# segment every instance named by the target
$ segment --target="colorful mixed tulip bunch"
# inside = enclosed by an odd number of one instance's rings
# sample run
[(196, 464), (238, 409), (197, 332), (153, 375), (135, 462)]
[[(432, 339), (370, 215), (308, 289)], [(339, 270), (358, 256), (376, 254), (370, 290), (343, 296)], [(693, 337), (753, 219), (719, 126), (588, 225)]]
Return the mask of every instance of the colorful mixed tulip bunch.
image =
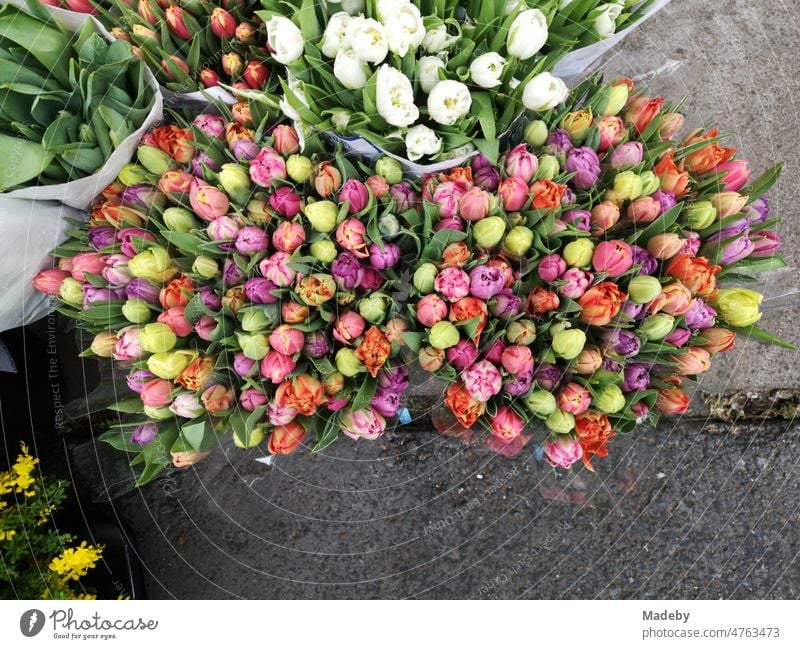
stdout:
[(506, 152), (497, 167), (480, 155), (467, 166), (423, 179), (424, 240), (428, 241), (414, 275), (411, 310), (417, 338), (409, 338), (422, 368), (450, 382), (444, 401), (461, 426), (486, 428), (490, 447), (507, 455), (518, 453), (534, 435), (544, 432), (543, 447), (547, 461), (565, 469), (581, 458), (590, 469), (593, 457), (605, 457), (610, 438), (660, 414), (681, 414), (690, 407), (686, 390), (710, 365), (714, 354), (730, 350), (738, 333), (772, 344), (789, 345), (756, 327), (762, 295), (751, 289), (725, 286), (726, 280), (739, 283), (754, 280), (749, 274), (784, 266), (765, 193), (778, 177), (780, 165), (753, 181), (746, 161), (737, 158), (735, 149), (722, 146), (717, 130), (691, 132), (682, 140), (675, 139), (684, 119), (660, 98), (648, 98), (625, 79), (603, 86), (593, 79), (579, 86), (562, 110), (542, 113), (526, 127), (526, 141)]
[(281, 0), (261, 0), (264, 10), (257, 13), (265, 22), (272, 60), (285, 67), (284, 108), (286, 115), (322, 131), (336, 132), (345, 137), (360, 136), (373, 144), (410, 160), (429, 162), (457, 158), (476, 149), (495, 159), (499, 152), (497, 139), (524, 110), (548, 110), (560, 104), (569, 94), (564, 82), (549, 74), (560, 57), (572, 49), (594, 43), (637, 21), (651, 2), (587, 0), (564, 2), (533, 0), (347, 0), (340, 2), (303, 1), (298, 4)]
[[(180, 2), (176, 0), (114, 0), (92, 3), (102, 14), (101, 18), (116, 38), (127, 41), (134, 45), (162, 84), (172, 91), (184, 93), (225, 85), (241, 90), (264, 90), (270, 87), (269, 57), (254, 14), (256, 3), (233, 0)], [(110, 12), (104, 5), (114, 6)]]
[(291, 125), (266, 126), (268, 116), (257, 126), (203, 113), (188, 123), (164, 125), (147, 133), (139, 145), (137, 162), (127, 165), (95, 203), (88, 224), (76, 224), (70, 240), (54, 251), (59, 266), (42, 272), (34, 283), (39, 290), (60, 298), (60, 312), (76, 319), (94, 338), (88, 351), (125, 369), (130, 398), (122, 398), (112, 408), (128, 415), (102, 439), (134, 455), (133, 462), (145, 465), (138, 481), (145, 484), (167, 465), (186, 466), (204, 457), (227, 434), (242, 448), (265, 443), (270, 453), (293, 453), (311, 431), (308, 445), (318, 450), (335, 440), (340, 431), (354, 439), (375, 439), (384, 432), (387, 417), (395, 416), (408, 383), (402, 333), (408, 328), (393, 298), (400, 258), (414, 249), (414, 237), (404, 235), (404, 214), (415, 215), (418, 198), (391, 160), (379, 165), (379, 173), (359, 171), (345, 159), (319, 160), (300, 155), (299, 137)]

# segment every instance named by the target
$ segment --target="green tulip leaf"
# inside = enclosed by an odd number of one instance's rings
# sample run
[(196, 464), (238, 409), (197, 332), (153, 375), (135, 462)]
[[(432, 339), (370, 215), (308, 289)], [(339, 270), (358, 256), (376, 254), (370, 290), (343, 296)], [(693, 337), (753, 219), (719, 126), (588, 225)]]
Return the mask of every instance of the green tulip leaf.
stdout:
[(53, 158), (52, 154), (39, 144), (22, 139), (0, 134), (0, 191), (4, 191), (24, 184), (38, 177), (49, 164)]

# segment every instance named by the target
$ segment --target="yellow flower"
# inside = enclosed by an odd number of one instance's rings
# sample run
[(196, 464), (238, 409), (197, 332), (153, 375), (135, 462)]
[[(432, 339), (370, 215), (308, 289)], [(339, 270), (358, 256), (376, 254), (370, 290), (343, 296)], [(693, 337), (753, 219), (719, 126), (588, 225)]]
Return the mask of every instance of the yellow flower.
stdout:
[(0, 530), (0, 541), (6, 540), (7, 541), (11, 541), (16, 534), (16, 530)]
[(22, 443), (21, 447), (22, 453), (18, 455), (16, 463), (12, 466), (12, 470), (19, 476), (27, 476), (31, 474), (35, 466), (39, 461), (38, 459), (33, 457), (28, 453), (28, 449), (26, 445)]
[(97, 596), (93, 594), (86, 593), (74, 594), (73, 592), (71, 599), (76, 600), (96, 600)]
[(87, 574), (88, 570), (96, 567), (96, 561), (102, 557), (103, 546), (89, 546), (86, 541), (83, 541), (80, 546), (67, 549), (50, 563), (49, 568), (60, 575), (67, 580), (71, 579), (76, 580)]

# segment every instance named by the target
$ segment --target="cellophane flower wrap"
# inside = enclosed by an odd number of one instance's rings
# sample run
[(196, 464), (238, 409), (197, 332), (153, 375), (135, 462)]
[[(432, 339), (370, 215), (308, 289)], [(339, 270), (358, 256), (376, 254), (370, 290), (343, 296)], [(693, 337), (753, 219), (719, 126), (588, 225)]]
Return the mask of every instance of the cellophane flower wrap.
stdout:
[(188, 122), (154, 128), (142, 139), (137, 157), (98, 198), (87, 225), (76, 224), (70, 240), (54, 252), (59, 265), (40, 274), (35, 283), (39, 290), (59, 297), (62, 311), (95, 336), (87, 353), (106, 358), (127, 373), (127, 393), (111, 407), (125, 415), (101, 439), (133, 455), (133, 465), (142, 464), (138, 484), (144, 484), (170, 463), (182, 468), (202, 459), (227, 435), (241, 448), (264, 444), (271, 454), (293, 453), (302, 443), (318, 450), (333, 442), (340, 432), (354, 439), (377, 439), (400, 406), (408, 381), (402, 334), (407, 327), (393, 298), (400, 257), (414, 250), (414, 235), (403, 235), (404, 212), (414, 213), (418, 199), (392, 163), (382, 165), (384, 175), (358, 169), (342, 157), (329, 160), (301, 156), (297, 132), (286, 123), (268, 128), (269, 114), (255, 120), (248, 107), (239, 105), (227, 117), (201, 113)]
[(684, 118), (660, 98), (648, 98), (627, 79), (603, 86), (594, 78), (578, 87), (562, 110), (541, 113), (526, 126), (526, 141), (506, 152), (497, 167), (480, 155), (469, 165), (423, 180), (423, 239), (428, 241), (414, 275), (410, 314), (415, 325), (406, 338), (418, 354), (420, 366), (449, 382), (444, 401), (461, 427), (487, 430), (489, 446), (506, 455), (516, 454), (535, 436), (551, 465), (567, 468), (580, 459), (591, 469), (593, 458), (606, 456), (611, 438), (661, 414), (680, 414), (688, 410), (690, 387), (710, 366), (715, 355), (730, 350), (738, 334), (771, 344), (789, 345), (757, 327), (762, 294), (737, 285), (755, 280), (752, 274), (785, 266), (765, 193), (779, 176), (780, 164), (755, 180), (735, 149), (723, 146), (717, 130), (695, 130), (678, 139)]
[(524, 110), (549, 110), (565, 100), (568, 90), (563, 82), (549, 73), (560, 57), (572, 49), (596, 42), (639, 19), (650, 3), (604, 2), (592, 0), (569, 2), (522, 0), (378, 0), (334, 2), (262, 0), (264, 10), (257, 13), (265, 23), (271, 55), (276, 64), (284, 66), (284, 114), (316, 129), (349, 138), (361, 137), (378, 147), (409, 160), (430, 162), (462, 157), (477, 149), (494, 159), (498, 156), (498, 138)]

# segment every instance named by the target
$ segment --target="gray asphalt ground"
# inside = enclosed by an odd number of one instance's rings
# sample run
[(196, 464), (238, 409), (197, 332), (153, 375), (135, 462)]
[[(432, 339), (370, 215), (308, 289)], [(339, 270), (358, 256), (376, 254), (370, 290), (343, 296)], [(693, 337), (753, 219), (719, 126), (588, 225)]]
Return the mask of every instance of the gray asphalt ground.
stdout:
[[(580, 469), (561, 476), (531, 458), (533, 447), (511, 461), (432, 433), (392, 432), (378, 444), (338, 443), (325, 457), (283, 456), (269, 467), (255, 461), (259, 452), (219, 451), (205, 463), (114, 501), (118, 514), (133, 526), (142, 550), (150, 597), (206, 598), (229, 597), (292, 598), (795, 598), (800, 596), (799, 492), (800, 426), (780, 420), (727, 425), (712, 421), (683, 419), (615, 440), (610, 458), (598, 462), (596, 475)], [(800, 232), (795, 184), (800, 167), (797, 55), (800, 50), (800, 23), (795, 2), (675, 0), (659, 15), (628, 38), (605, 66), (610, 76), (635, 75), (683, 61), (677, 72), (652, 80), (652, 91), (677, 99), (688, 91), (687, 125), (715, 122), (732, 134), (755, 170), (785, 160), (785, 176), (771, 196), (774, 212), (787, 218), (781, 229), (789, 267), (760, 284), (766, 294), (764, 327), (797, 342)], [(708, 391), (799, 389), (798, 353), (743, 342), (700, 385)]]

